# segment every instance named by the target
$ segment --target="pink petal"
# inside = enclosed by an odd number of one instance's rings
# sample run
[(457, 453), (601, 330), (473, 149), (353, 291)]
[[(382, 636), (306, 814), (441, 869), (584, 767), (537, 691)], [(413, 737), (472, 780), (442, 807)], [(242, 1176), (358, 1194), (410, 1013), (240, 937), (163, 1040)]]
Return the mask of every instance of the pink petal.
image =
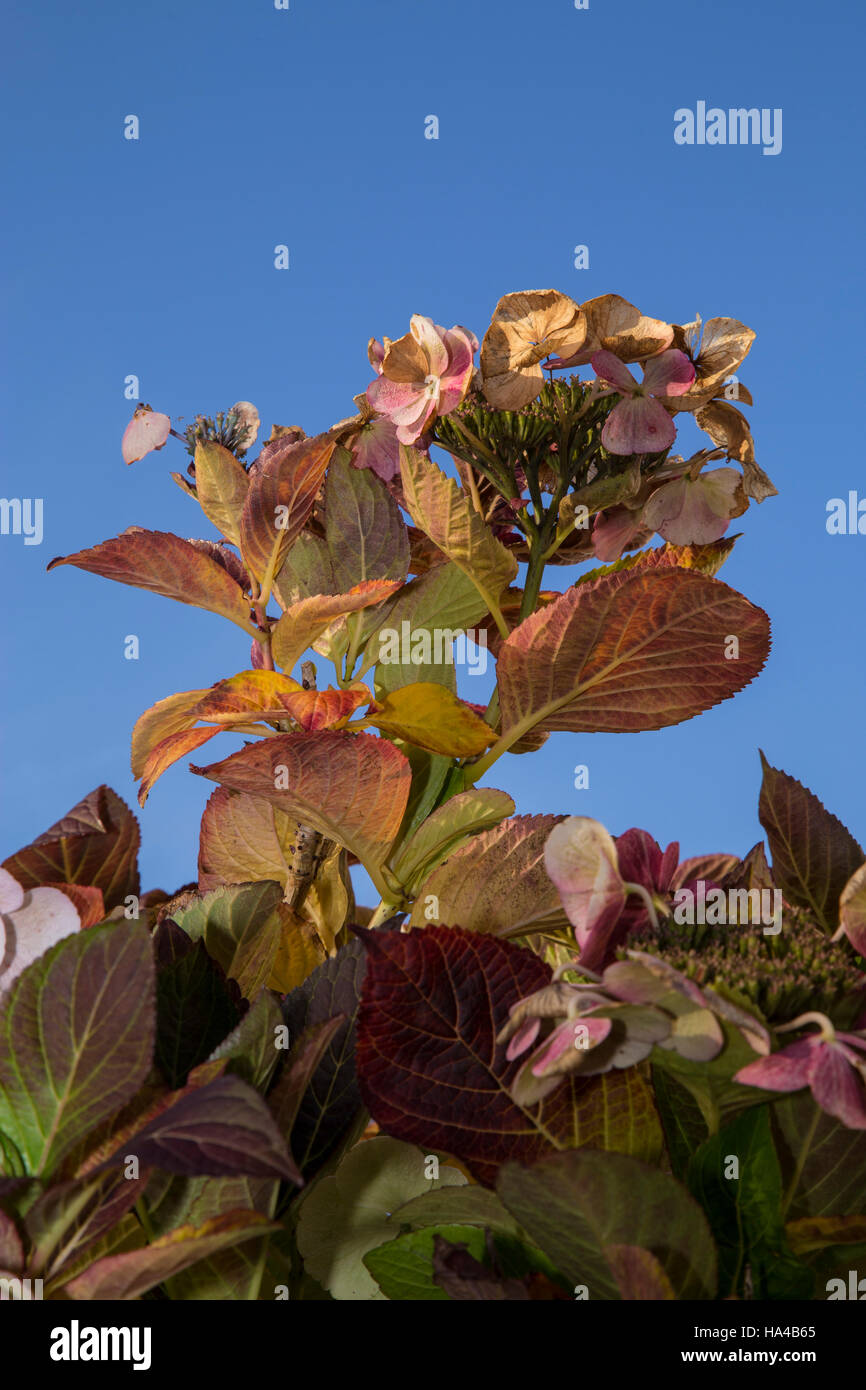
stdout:
[(643, 387), (654, 395), (677, 396), (684, 394), (694, 382), (696, 374), (694, 365), (683, 352), (677, 349), (669, 349), (647, 360), (644, 369)]
[(588, 1037), (589, 1047), (578, 1049), (589, 1051), (605, 1039), (611, 1031), (612, 1019), (595, 1019), (588, 1017), (580, 1017), (566, 1021), (554, 1030), (546, 1044), (541, 1048), (532, 1063), (531, 1069), (534, 1076), (542, 1076), (547, 1069), (571, 1050), (577, 1050), (576, 1043), (578, 1038)]
[[(630, 394), (638, 385), (636, 379), (624, 363), (613, 353), (605, 349), (600, 349), (591, 357), (591, 364), (599, 378), (610, 383), (626, 395)], [(566, 359), (556, 359), (564, 363)]]
[(383, 416), (363, 426), (352, 447), (352, 463), (355, 468), (368, 468), (387, 483), (399, 473), (399, 445), (395, 426), (392, 420)]
[(130, 464), (139, 460), (149, 452), (163, 448), (170, 434), (170, 419), (167, 415), (142, 409), (138, 409), (126, 428), (122, 440), (122, 452), (125, 463)]
[(672, 445), (676, 437), (676, 431), (672, 418), (652, 396), (624, 398), (614, 408), (607, 419), (602, 432), (602, 443), (609, 453), (624, 455), (661, 452)]
[(615, 844), (603, 825), (589, 817), (575, 816), (566, 819), (553, 828), (545, 843), (544, 857), (547, 873), (559, 892), (566, 914), (575, 928), (578, 942), (583, 947), (595, 926), (611, 914), (618, 918), (626, 900), (626, 894), (618, 868)]
[(815, 1100), (822, 1110), (838, 1119), (849, 1128), (866, 1130), (866, 1092), (857, 1075), (842, 1051), (831, 1042), (824, 1042), (817, 1050), (817, 1056), (812, 1070), (811, 1089)]
[(534, 1018), (528, 1020), (519, 1028), (511, 1039), (506, 1052), (506, 1058), (510, 1061), (521, 1055), (531, 1047), (539, 1033), (541, 1026), (541, 1018)]
[[(735, 1074), (733, 1079), (741, 1083), (776, 1092), (790, 1092), (798, 1090), (808, 1085), (812, 1060), (811, 1048), (803, 1055), (803, 1044), (796, 1044), (791, 1047), (746, 1065)], [(792, 1055), (797, 1048), (801, 1049), (797, 1055)]]
[(380, 376), (382, 374), (385, 351), (384, 345), (378, 340), (371, 337), (368, 344), (368, 356), (370, 363)]
[(646, 529), (640, 512), (621, 506), (616, 506), (595, 515), (592, 531), (593, 550), (596, 557), (606, 563), (618, 560), (633, 538)]
[(733, 514), (738, 511), (741, 476), (736, 469), (720, 468), (701, 475), (694, 481), (684, 477), (665, 484), (652, 494), (643, 511), (643, 518), (646, 524), (656, 530), (667, 540), (676, 545), (705, 544), (719, 539), (725, 532)]

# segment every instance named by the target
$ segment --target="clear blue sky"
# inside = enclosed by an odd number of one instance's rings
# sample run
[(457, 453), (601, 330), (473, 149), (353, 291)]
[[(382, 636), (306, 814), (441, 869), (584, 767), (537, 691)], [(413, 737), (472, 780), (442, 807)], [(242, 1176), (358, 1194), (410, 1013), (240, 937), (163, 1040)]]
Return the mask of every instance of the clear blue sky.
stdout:
[[(138, 374), (143, 398), (175, 418), (253, 400), (265, 423), (300, 424), (313, 433), (343, 416), (369, 380), (367, 337), (400, 336), (414, 311), (483, 332), (501, 293), (551, 285), (582, 299), (614, 290), (660, 318), (736, 315), (759, 335), (741, 375), (753, 392), (757, 457), (781, 492), (733, 525), (745, 533), (722, 576), (771, 613), (775, 645), (765, 674), (737, 698), (675, 729), (639, 735), (554, 735), (539, 755), (504, 758), (487, 780), (512, 792), (520, 810), (594, 814), (615, 833), (637, 824), (688, 852), (748, 849), (757, 837), (758, 750), (805, 782), (863, 839), (866, 835), (864, 784), (864, 536), (828, 536), (826, 501), (866, 486), (858, 410), (863, 388), (863, 0), (594, 1), (582, 12), (569, 0), (295, 1), (283, 12), (267, 0), (152, 0), (148, 5), (11, 1), (4, 25), (2, 495), (44, 498), (44, 543), (0, 536), (4, 609), (2, 856), (13, 852), (103, 780), (134, 803), (127, 751), (135, 717), (166, 693), (207, 685), (249, 663), (244, 636), (218, 618), (66, 567), (46, 575), (46, 562), (138, 524), (188, 535), (212, 533), (167, 475), (187, 462), (178, 444), (126, 468), (119, 442), (132, 407), (123, 395), (126, 374)], [(180, 764), (158, 784), (142, 815), (144, 885), (171, 889), (194, 876), (199, 816), (211, 787)], [(675, 109), (707, 105), (783, 109), (783, 152), (770, 158), (757, 147), (677, 147), (673, 139)], [(574, 791), (571, 768), (589, 764), (590, 790)], [(273, 269), (275, 244), (290, 245), (291, 270)], [(123, 659), (125, 635), (140, 636), (140, 661)], [(575, 244), (589, 245), (590, 269), (573, 269)], [(126, 115), (140, 117), (140, 140), (122, 138)], [(439, 141), (423, 139), (428, 114), (440, 119)]]

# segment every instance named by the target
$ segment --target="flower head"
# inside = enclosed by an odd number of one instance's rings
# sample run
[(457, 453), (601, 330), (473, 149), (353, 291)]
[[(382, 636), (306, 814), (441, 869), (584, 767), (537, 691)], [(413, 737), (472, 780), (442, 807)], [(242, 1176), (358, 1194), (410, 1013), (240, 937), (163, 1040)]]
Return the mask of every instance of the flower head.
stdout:
[(676, 349), (668, 349), (647, 360), (644, 366), (643, 382), (639, 383), (618, 356), (603, 348), (592, 356), (592, 365), (599, 378), (622, 397), (607, 418), (602, 433), (602, 443), (609, 453), (624, 455), (662, 452), (672, 445), (676, 437), (676, 430), (669, 413), (656, 397), (681, 395), (689, 389), (695, 378), (695, 369), (684, 353)]
[(476, 336), (458, 325), (447, 331), (427, 317), (415, 314), (411, 317), (409, 333), (395, 341), (386, 340), (384, 346), (372, 339), (368, 354), (380, 375), (368, 386), (366, 395), (369, 405), (377, 414), (387, 417), (396, 430), (396, 439), (405, 445), (413, 444), (438, 415), (448, 414), (460, 404), (469, 388), (474, 371), (474, 354), (478, 346)]

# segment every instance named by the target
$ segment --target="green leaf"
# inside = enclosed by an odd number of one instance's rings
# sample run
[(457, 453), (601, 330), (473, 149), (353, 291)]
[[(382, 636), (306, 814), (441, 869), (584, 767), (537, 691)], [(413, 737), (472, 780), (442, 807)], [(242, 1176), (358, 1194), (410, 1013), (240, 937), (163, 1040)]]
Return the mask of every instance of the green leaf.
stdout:
[(282, 933), (280, 907), (283, 897), (282, 886), (273, 880), (217, 888), (201, 896), (174, 914), (174, 919), (192, 940), (202, 939), (209, 955), (217, 961), (228, 977), (235, 980), (245, 998), (253, 1000), (269, 979)]
[(363, 1258), (363, 1262), (387, 1299), (397, 1301), (451, 1301), (446, 1291), (433, 1281), (433, 1256), (435, 1239), (437, 1234), (450, 1242), (464, 1244), (475, 1259), (482, 1260), (486, 1252), (484, 1230), (472, 1226), (442, 1225), (406, 1233), (371, 1250)]
[(325, 538), (333, 576), (339, 592), (344, 592), (367, 580), (406, 580), (409, 562), (409, 546), (408, 533), (396, 503), (382, 482), (371, 470), (353, 468), (348, 450), (338, 446), (331, 462), (325, 487)]
[(604, 1247), (629, 1244), (651, 1251), (662, 1265), (678, 1299), (710, 1299), (716, 1295), (716, 1252), (706, 1218), (686, 1189), (669, 1176), (629, 1156), (587, 1149), (556, 1154), (527, 1167), (510, 1161), (500, 1169), (496, 1191), (530, 1238), (542, 1249), (572, 1285), (587, 1285), (590, 1300), (619, 1298), (619, 1288), (603, 1253)]
[(30, 1174), (47, 1175), (76, 1143), (133, 1097), (149, 1072), (154, 1042), (154, 966), (149, 935), (143, 925), (122, 921), (67, 937), (24, 971), (12, 987), (0, 1013), (0, 1128), (13, 1140)]
[(469, 496), (434, 463), (417, 450), (401, 446), (401, 474), (406, 506), (413, 520), (426, 534), (471, 580), (481, 595), (489, 611), (496, 611), (499, 597), (518, 574), (517, 560), (495, 537), (492, 530), (475, 509)]
[(516, 810), (512, 798), (505, 792), (486, 788), (459, 793), (432, 813), (401, 848), (392, 865), (395, 875), (412, 895), (421, 879), (444, 859), (467, 842), (476, 834), (497, 825)]
[[(752, 1279), (752, 1296), (759, 1299), (810, 1298), (814, 1281), (809, 1271), (795, 1259), (788, 1246), (781, 1214), (783, 1195), (781, 1173), (770, 1130), (769, 1107), (765, 1104), (739, 1116), (719, 1133), (706, 1140), (690, 1161), (687, 1181), (692, 1194), (704, 1210), (714, 1233), (719, 1257), (719, 1284), (721, 1295), (740, 1298), (748, 1295), (746, 1283), (747, 1271)], [(736, 1176), (726, 1176), (733, 1167), (732, 1160), (736, 1160)]]
[(790, 1221), (808, 1217), (851, 1216), (866, 1214), (866, 1131), (849, 1129), (816, 1106), (809, 1090), (805, 1090), (773, 1100), (771, 1115), (785, 1190), (785, 1218)]
[(426, 1178), (427, 1159), (421, 1150), (383, 1135), (363, 1143), (346, 1153), (334, 1174), (320, 1179), (301, 1202), (297, 1234), (298, 1246), (308, 1272), (338, 1300), (377, 1300), (384, 1297), (363, 1263), (363, 1256), (395, 1235), (400, 1228), (392, 1221), (392, 1213), (411, 1197), (439, 1186), (464, 1184), (467, 1178), (455, 1168), (442, 1167), (438, 1179)]
[(208, 1061), (227, 1060), (226, 1072), (238, 1076), (262, 1094), (266, 1092), (279, 1060), (276, 1031), (284, 1023), (277, 994), (263, 989), (238, 1025), (211, 1053)]
[(827, 931), (834, 931), (839, 919), (839, 899), (848, 881), (863, 863), (866, 854), (843, 824), (827, 810), (815, 795), (794, 778), (770, 765), (761, 752), (763, 778), (759, 803), (759, 819), (767, 834), (772, 857), (773, 879), (789, 903), (806, 908), (816, 916)]
[(653, 1066), (652, 1071), (654, 1093), (662, 1122), (672, 1169), (675, 1177), (680, 1180), (684, 1180), (692, 1156), (708, 1136), (707, 1124), (701, 1109), (691, 1092), (661, 1066)]

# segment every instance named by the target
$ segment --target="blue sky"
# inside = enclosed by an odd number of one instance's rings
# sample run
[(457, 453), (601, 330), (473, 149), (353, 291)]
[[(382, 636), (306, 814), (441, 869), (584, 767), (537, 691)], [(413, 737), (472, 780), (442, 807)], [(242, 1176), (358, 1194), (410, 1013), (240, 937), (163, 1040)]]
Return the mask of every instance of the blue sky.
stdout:
[[(139, 375), (142, 399), (176, 418), (253, 400), (264, 420), (318, 431), (352, 411), (351, 397), (368, 383), (367, 337), (401, 336), (413, 311), (484, 332), (498, 298), (507, 291), (553, 285), (580, 300), (612, 290), (671, 322), (723, 314), (744, 319), (759, 335), (741, 375), (752, 391), (757, 458), (781, 493), (733, 524), (744, 533), (721, 577), (771, 613), (774, 649), (764, 675), (733, 700), (678, 728), (638, 735), (554, 735), (538, 755), (503, 758), (487, 780), (512, 792), (520, 810), (596, 815), (615, 833), (637, 824), (691, 852), (748, 849), (757, 838), (758, 750), (812, 787), (861, 839), (865, 838), (863, 605), (866, 535), (827, 535), (827, 500), (866, 488), (856, 411), (862, 391), (864, 110), (860, 56), (866, 24), (860, 1), (735, 0), (731, 3), (595, 0), (579, 12), (570, 0), (292, 1), (287, 12), (264, 0), (149, 0), (148, 6), (11, 2), (5, 22), (4, 140), (2, 495), (44, 498), (43, 544), (0, 535), (4, 610), (2, 857), (27, 842), (102, 781), (134, 803), (128, 736), (138, 714), (165, 694), (209, 684), (248, 665), (244, 636), (214, 616), (68, 568), (45, 573), (47, 561), (139, 525), (190, 535), (212, 533), (167, 475), (188, 461), (177, 443), (127, 469), (119, 441), (131, 410), (123, 379)], [(162, 779), (142, 813), (144, 886), (172, 889), (194, 876), (199, 816), (211, 787), (180, 764)], [(783, 150), (675, 145), (674, 110), (697, 105), (783, 109)], [(590, 789), (574, 791), (572, 767), (588, 764)], [(290, 270), (274, 270), (274, 246), (290, 246)], [(125, 635), (140, 637), (140, 660), (123, 659)], [(139, 116), (140, 140), (122, 138), (126, 115)], [(589, 270), (573, 268), (574, 245), (589, 246)], [(439, 116), (439, 140), (424, 139), (425, 116)]]

